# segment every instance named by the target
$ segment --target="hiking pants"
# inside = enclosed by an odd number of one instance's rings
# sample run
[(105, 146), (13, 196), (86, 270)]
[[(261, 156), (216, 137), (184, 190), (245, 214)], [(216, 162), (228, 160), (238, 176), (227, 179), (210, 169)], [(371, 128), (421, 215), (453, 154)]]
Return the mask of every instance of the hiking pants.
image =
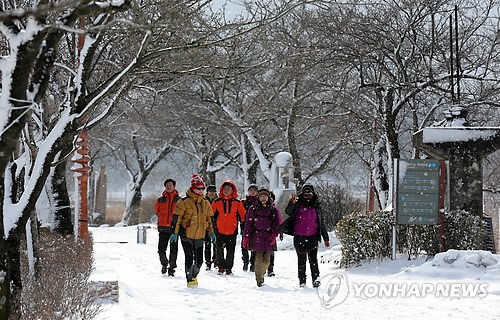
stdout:
[(198, 274), (203, 263), (203, 247), (204, 239), (190, 239), (185, 237), (181, 237), (182, 245), (184, 251), (185, 257), (185, 266), (186, 278), (189, 283), (194, 278), (196, 278)]

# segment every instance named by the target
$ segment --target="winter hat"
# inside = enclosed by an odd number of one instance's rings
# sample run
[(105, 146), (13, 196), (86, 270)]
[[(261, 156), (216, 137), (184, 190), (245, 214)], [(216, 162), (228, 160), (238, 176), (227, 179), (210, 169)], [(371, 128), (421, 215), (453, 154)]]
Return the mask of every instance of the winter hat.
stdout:
[(303, 186), (302, 189), (301, 193), (310, 192), (314, 193), (314, 187), (312, 185), (308, 184), (307, 184)]
[(216, 192), (217, 190), (215, 185), (209, 185), (207, 188), (207, 192)]
[(199, 174), (193, 174), (191, 180), (191, 189), (195, 189), (201, 187), (205, 188), (206, 185), (205, 184), (202, 178)]
[(261, 186), (258, 190), (258, 195), (263, 194), (267, 194), (268, 197), (272, 196), (271, 195), (270, 191), (265, 186)]
[(250, 191), (250, 189), (255, 189), (257, 191), (259, 190), (258, 186), (255, 184), (250, 184), (247, 190)]
[(166, 184), (170, 182), (172, 183), (175, 188), (176, 184), (176, 181), (173, 179), (170, 178), (165, 180), (163, 185), (166, 186)]

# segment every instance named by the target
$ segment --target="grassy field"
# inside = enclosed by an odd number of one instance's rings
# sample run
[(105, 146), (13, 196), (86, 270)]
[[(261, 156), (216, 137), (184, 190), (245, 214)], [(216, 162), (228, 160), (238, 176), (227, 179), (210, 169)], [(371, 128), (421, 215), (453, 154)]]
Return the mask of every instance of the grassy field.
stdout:
[[(125, 206), (125, 200), (108, 200), (106, 208), (106, 224), (113, 225), (121, 221), (124, 212)], [(149, 220), (154, 214), (154, 202), (157, 198), (143, 198), (141, 205), (141, 213), (140, 222), (149, 222)]]

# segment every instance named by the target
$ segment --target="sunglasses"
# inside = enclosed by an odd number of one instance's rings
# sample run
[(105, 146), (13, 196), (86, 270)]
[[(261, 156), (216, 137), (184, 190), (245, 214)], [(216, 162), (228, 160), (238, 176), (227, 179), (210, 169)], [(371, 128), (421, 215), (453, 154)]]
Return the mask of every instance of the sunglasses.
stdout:
[(200, 190), (205, 190), (205, 187), (198, 187), (195, 189)]

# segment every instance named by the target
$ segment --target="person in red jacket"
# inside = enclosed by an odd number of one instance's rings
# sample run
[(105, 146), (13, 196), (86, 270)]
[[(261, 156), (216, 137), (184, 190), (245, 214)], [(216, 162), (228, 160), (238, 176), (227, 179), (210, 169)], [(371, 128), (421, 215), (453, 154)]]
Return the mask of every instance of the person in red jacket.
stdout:
[[(212, 210), (214, 213), (215, 226), (217, 238), (216, 247), (217, 260), (219, 268), (218, 273), (223, 274), (232, 275), (232, 269), (234, 262), (234, 258), (238, 228), (238, 222), (242, 223), (245, 218), (245, 209), (242, 202), (238, 198), (237, 189), (233, 181), (229, 180), (225, 180), (220, 187), (219, 197), (212, 202)], [(226, 252), (225, 255), (224, 248)]]
[(158, 218), (158, 223), (157, 221), (159, 235), (158, 248), (158, 252), (161, 265), (162, 265), (161, 272), (163, 274), (167, 273), (167, 267), (168, 269), (168, 276), (174, 276), (178, 251), (178, 242), (170, 243), (170, 252), (168, 260), (167, 257), (167, 249), (170, 237), (174, 231), (174, 226), (172, 224), (174, 215), (173, 214), (177, 202), (180, 198), (178, 191), (175, 189), (176, 181), (170, 178), (164, 181), (164, 190), (162, 194), (155, 202), (155, 212)]

